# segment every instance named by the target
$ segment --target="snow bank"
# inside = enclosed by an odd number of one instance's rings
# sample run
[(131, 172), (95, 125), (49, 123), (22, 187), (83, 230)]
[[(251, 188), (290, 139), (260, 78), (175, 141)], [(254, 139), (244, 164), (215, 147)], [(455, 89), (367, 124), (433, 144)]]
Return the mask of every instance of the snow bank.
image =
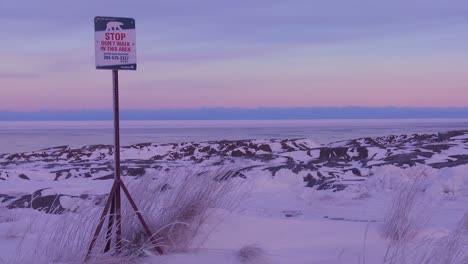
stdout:
[(383, 165), (385, 166), (375, 167), (370, 170), (370, 177), (361, 186), (357, 186), (357, 188), (370, 194), (377, 195), (380, 193), (386, 193), (397, 189), (402, 185), (411, 183), (419, 174), (424, 174), (423, 180), (418, 188), (420, 192), (434, 199), (441, 199), (450, 198), (455, 199), (458, 197), (467, 195), (468, 177), (468, 165), (438, 169), (425, 165), (420, 165), (408, 168), (402, 168), (391, 165)]

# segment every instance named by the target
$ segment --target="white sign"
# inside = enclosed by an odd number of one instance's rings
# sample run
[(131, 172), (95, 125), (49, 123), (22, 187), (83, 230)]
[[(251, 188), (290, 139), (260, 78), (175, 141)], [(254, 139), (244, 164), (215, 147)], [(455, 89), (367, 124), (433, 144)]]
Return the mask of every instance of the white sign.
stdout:
[(137, 66), (136, 55), (136, 43), (135, 20), (132, 18), (108, 17), (95, 17), (95, 53), (96, 69), (127, 70), (136, 70)]

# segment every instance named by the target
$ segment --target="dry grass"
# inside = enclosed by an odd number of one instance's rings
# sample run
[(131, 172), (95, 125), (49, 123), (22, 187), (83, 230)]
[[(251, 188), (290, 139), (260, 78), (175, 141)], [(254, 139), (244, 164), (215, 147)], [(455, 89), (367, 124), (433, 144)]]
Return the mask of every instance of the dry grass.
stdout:
[(0, 223), (4, 223), (13, 222), (19, 219), (18, 218), (18, 217), (13, 210), (10, 210), (4, 207), (0, 207)]
[[(87, 246), (91, 240), (94, 229), (97, 224), (102, 209), (97, 207), (86, 207), (76, 213), (68, 212), (62, 215), (47, 215), (34, 212), (34, 215), (30, 215), (32, 219), (27, 223), (22, 222), (17, 224), (24, 226), (24, 229), (20, 244), (11, 259), (7, 263), (22, 263), (27, 264), (40, 263), (81, 263), (85, 255)], [(103, 237), (97, 245), (104, 245)], [(91, 263), (102, 263), (93, 258)], [(108, 258), (111, 256), (100, 256), (97, 258)]]
[(428, 240), (423, 244), (422, 249), (418, 255), (416, 264), (464, 264), (468, 263), (468, 211), (459, 222), (456, 228), (449, 235), (436, 239)]
[(409, 182), (404, 182), (400, 184), (395, 192), (383, 221), (381, 228), (381, 236), (389, 242), (383, 260), (383, 264), (393, 264), (406, 263), (406, 252), (408, 245), (420, 232), (429, 218), (424, 216), (423, 212), (425, 211), (418, 208), (418, 199), (421, 195), (421, 185), (427, 176), (425, 170), (417, 172), (415, 176), (411, 178)]
[(421, 171), (408, 183), (402, 184), (396, 192), (384, 219), (381, 229), (381, 235), (389, 242), (382, 263), (387, 264), (467, 264), (468, 262), (468, 214), (467, 212), (461, 220), (456, 229), (449, 234), (441, 238), (433, 238), (429, 237), (422, 239), (416, 239), (416, 237), (425, 226), (430, 218), (430, 210), (426, 207), (421, 207), (419, 199), (421, 195), (421, 184), (426, 176), (425, 171)]
[(381, 228), (381, 234), (383, 238), (398, 243), (406, 241), (411, 241), (419, 232), (426, 222), (427, 218), (422, 217), (420, 208), (418, 208), (418, 198), (421, 194), (421, 184), (427, 176), (425, 171), (421, 171), (409, 182), (401, 183), (397, 191), (396, 191), (385, 216)]
[[(238, 179), (230, 179), (222, 181), (213, 180), (219, 175), (226, 174), (221, 170), (207, 173), (194, 172), (182, 173), (174, 177), (151, 181), (141, 178), (142, 182), (151, 182), (151, 185), (135, 182), (129, 186), (130, 191), (134, 196), (135, 201), (139, 207), (140, 211), (144, 212), (144, 216), (151, 230), (156, 233), (159, 244), (165, 252), (179, 252), (198, 245), (192, 245), (193, 240), (209, 216), (211, 208), (221, 208), (231, 211), (236, 209), (247, 193), (248, 188)], [(147, 247), (149, 239), (137, 219), (133, 216), (129, 206), (125, 205), (126, 210), (123, 215), (128, 217), (123, 218), (126, 228), (122, 236), (130, 242), (129, 247)]]
[[(183, 251), (191, 247), (203, 224), (208, 219), (211, 208), (235, 209), (247, 192), (241, 189), (243, 180), (237, 179), (230, 179), (223, 181), (217, 181), (213, 180), (221, 171), (210, 173), (180, 173), (170, 178), (158, 179), (148, 176), (129, 182), (127, 185), (140, 211), (153, 232), (158, 244), (166, 253)], [(79, 208), (76, 212), (70, 212), (60, 215), (46, 215), (42, 214), (31, 222), (22, 235), (23, 239), (18, 249), (8, 263), (82, 263), (103, 207), (88, 206)], [(111, 253), (102, 253), (105, 246), (104, 229), (96, 244), (90, 263), (133, 263), (140, 257), (152, 254), (153, 246), (126, 199), (122, 195), (123, 248), (122, 253), (117, 256)]]

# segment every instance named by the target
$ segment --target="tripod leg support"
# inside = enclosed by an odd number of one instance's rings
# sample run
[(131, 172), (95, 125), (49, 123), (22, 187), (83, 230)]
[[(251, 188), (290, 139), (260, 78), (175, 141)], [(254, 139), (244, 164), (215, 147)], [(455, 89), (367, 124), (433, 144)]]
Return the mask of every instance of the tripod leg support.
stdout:
[(93, 237), (89, 247), (88, 250), (87, 254), (85, 258), (85, 262), (89, 259), (98, 237), (104, 224), (107, 213), (108, 212), (111, 205), (111, 203), (114, 198), (116, 189), (117, 189), (117, 182), (113, 182), (115, 183), (113, 184), (109, 195), (99, 221), (98, 226), (97, 226)]
[(160, 246), (158, 246), (154, 236), (150, 229), (146, 223), (142, 215), (138, 209), (138, 208), (126, 187), (122, 181), (121, 183), (121, 187), (123, 191), (127, 197), (130, 203), (138, 218), (150, 239), (158, 253), (163, 256), (163, 251)]

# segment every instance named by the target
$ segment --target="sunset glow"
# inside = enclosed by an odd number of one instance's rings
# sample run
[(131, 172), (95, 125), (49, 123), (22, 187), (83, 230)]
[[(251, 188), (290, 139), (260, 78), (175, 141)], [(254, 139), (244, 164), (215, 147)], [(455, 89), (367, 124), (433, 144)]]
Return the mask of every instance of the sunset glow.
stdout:
[[(349, 1), (304, 1), (281, 2), (257, 1), (253, 4), (246, 4), (212, 1), (196, 2), (173, 1), (169, 4), (162, 1), (149, 1), (114, 5), (109, 1), (102, 1), (98, 4), (68, 3), (62, 1), (34, 2), (28, 11), (13, 2), (3, 1), (0, 5), (0, 23), (10, 25), (3, 29), (9, 40), (0, 43), (0, 80), (1, 86), (0, 109), (17, 111), (47, 109), (105, 109), (111, 106), (111, 72), (94, 68), (93, 19), (95, 15), (128, 15), (136, 18), (138, 47), (138, 71), (121, 73), (121, 103), (124, 108), (143, 109), (217, 107), (272, 107), (365, 106), (468, 107), (468, 56), (466, 45), (468, 41), (468, 3), (461, 1), (451, 1), (450, 5), (443, 1), (416, 1), (411, 3), (401, 0), (387, 2), (359, 1), (362, 6), (358, 9)], [(43, 12), (52, 13), (46, 17), (39, 16)]]

